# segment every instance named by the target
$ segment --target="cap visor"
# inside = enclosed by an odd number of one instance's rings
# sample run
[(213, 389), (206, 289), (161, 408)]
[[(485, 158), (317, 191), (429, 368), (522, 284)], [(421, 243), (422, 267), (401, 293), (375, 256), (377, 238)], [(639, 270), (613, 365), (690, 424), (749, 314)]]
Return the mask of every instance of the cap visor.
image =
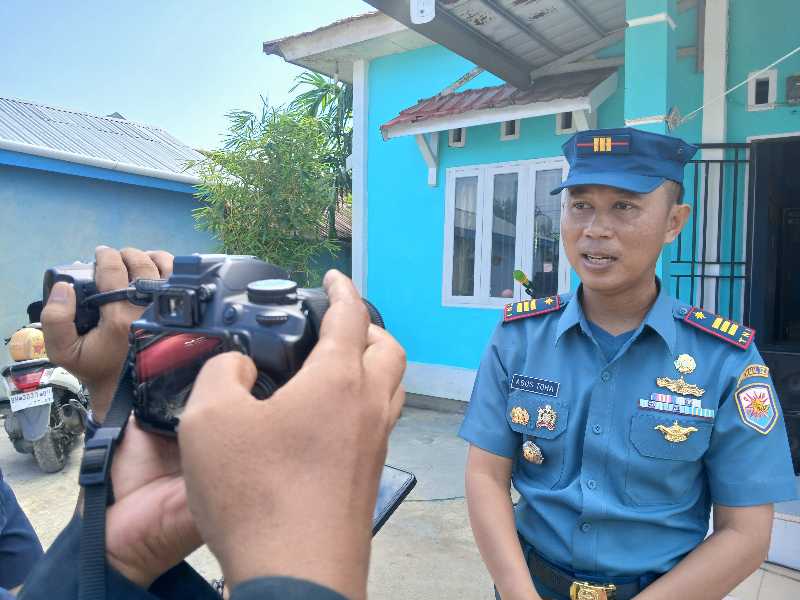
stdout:
[(651, 192), (661, 185), (666, 179), (662, 177), (639, 175), (617, 172), (593, 172), (589, 173), (571, 173), (561, 185), (551, 191), (551, 195), (558, 194), (567, 188), (585, 185), (600, 185), (613, 187), (639, 194), (643, 194)]

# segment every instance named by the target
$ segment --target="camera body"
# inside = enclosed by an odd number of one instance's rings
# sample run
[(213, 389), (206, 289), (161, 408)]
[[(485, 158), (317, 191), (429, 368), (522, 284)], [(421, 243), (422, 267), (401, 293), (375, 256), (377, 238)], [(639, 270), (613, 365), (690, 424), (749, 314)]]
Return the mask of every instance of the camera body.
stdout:
[(100, 315), (99, 307), (87, 303), (86, 299), (97, 294), (97, 289), (94, 278), (94, 263), (88, 263), (76, 262), (70, 265), (54, 267), (47, 270), (44, 275), (43, 288), (43, 306), (47, 303), (51, 289), (55, 283), (62, 281), (72, 285), (76, 295), (76, 314), (75, 323), (79, 335), (83, 335), (93, 328), (98, 324)]
[[(327, 295), (321, 288), (303, 289), (289, 279), (285, 270), (251, 256), (211, 255), (175, 256), (172, 274), (168, 280), (135, 282), (137, 298), (147, 297), (150, 302), (141, 318), (131, 324), (129, 359), (134, 381), (134, 413), (142, 427), (161, 433), (173, 434), (199, 371), (207, 360), (220, 353), (235, 350), (250, 356), (257, 367), (258, 377), (252, 392), (256, 398), (266, 399), (298, 371), (318, 340), (320, 324), (329, 304)], [(75, 320), (79, 333), (84, 333), (98, 323), (97, 309), (79, 299), (90, 298), (97, 291), (93, 279), (93, 265), (76, 264), (48, 270), (45, 276), (45, 303), (54, 282), (63, 280), (72, 283), (79, 298)], [(373, 323), (383, 327), (383, 321), (375, 308), (365, 301)]]

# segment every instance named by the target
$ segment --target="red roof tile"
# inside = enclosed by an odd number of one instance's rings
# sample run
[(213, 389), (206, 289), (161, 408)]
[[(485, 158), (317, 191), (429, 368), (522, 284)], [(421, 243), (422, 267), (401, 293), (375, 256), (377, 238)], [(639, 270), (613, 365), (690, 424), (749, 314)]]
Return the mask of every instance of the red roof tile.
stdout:
[(520, 90), (508, 84), (468, 90), (445, 95), (439, 95), (420, 100), (417, 104), (400, 112), (398, 116), (381, 126), (381, 130), (385, 137), (388, 130), (396, 126), (480, 110), (499, 108), (515, 105), (523, 105), (546, 102), (562, 99), (571, 99), (585, 97), (598, 85), (618, 70), (613, 68), (549, 76), (538, 79), (530, 89)]

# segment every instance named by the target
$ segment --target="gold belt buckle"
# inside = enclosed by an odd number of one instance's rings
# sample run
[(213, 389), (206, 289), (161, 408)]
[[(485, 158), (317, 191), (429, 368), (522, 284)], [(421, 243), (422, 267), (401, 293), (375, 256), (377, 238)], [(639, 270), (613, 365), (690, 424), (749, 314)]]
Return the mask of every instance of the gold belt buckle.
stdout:
[(570, 591), (570, 600), (614, 600), (616, 590), (616, 586), (612, 584), (601, 585), (597, 585), (586, 582), (581, 582), (575, 581), (571, 584)]

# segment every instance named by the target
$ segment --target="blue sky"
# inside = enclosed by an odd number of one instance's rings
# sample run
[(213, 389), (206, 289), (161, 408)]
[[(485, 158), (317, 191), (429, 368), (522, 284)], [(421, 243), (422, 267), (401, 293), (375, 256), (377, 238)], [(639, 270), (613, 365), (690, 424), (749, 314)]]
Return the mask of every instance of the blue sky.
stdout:
[(134, 121), (160, 126), (191, 146), (208, 148), (217, 146), (226, 127), (225, 113), (233, 109), (259, 110), (261, 94), (274, 104), (286, 103), (295, 76), (302, 70), (276, 57), (263, 55), (262, 42), (312, 29), (344, 17), (373, 10), (361, 0), (121, 0), (1, 0), (0, 5), (0, 95), (98, 114), (117, 112)]

